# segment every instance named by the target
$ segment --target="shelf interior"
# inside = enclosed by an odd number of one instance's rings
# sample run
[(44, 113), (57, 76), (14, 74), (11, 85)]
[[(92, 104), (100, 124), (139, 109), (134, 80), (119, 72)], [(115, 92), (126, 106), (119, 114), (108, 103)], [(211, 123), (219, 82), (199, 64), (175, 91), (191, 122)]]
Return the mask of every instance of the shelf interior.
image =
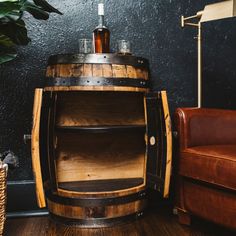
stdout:
[(101, 192), (114, 191), (136, 187), (141, 185), (145, 182), (143, 178), (131, 178), (129, 179), (111, 179), (103, 180), (85, 181), (67, 182), (63, 182), (59, 183), (59, 188), (70, 191), (83, 192)]
[(144, 125), (114, 125), (112, 126), (56, 126), (56, 131), (61, 132), (68, 132), (66, 133), (75, 132), (80, 132), (87, 133), (85, 132), (96, 133), (117, 132), (143, 132), (143, 134), (146, 130), (146, 126)]
[(134, 125), (145, 125), (144, 104), (143, 93), (117, 92), (73, 92), (65, 93), (67, 92), (62, 92), (58, 94), (57, 100), (56, 119), (56, 126), (58, 127), (62, 126), (67, 127), (71, 126), (74, 127), (78, 126), (79, 127), (86, 126), (84, 127), (93, 126), (112, 126), (127, 125), (125, 126)]
[(55, 130), (55, 141), (54, 145), (55, 151), (56, 176), (57, 180), (63, 188), (78, 191), (88, 188), (93, 189), (105, 189), (106, 185), (110, 188), (127, 188), (142, 184), (145, 178), (146, 150), (145, 136), (146, 128), (143, 93), (121, 92), (96, 92), (58, 92), (56, 101)]
[(100, 133), (95, 134), (91, 133), (75, 133), (73, 132), (68, 135), (68, 133), (61, 132), (57, 134), (56, 162), (57, 178), (59, 182), (69, 182), (93, 180), (133, 178), (144, 178), (144, 171), (146, 152), (146, 147), (144, 137), (144, 133)]

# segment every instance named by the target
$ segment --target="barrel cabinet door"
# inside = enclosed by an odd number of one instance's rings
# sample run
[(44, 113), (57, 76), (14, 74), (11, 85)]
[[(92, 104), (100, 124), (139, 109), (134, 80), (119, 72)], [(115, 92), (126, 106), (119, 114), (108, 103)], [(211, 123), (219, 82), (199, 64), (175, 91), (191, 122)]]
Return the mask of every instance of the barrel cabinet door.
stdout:
[(170, 179), (171, 175), (172, 157), (172, 138), (171, 121), (169, 111), (166, 91), (162, 91), (157, 93), (148, 93), (145, 98), (146, 102), (146, 110), (147, 132), (147, 187), (151, 188), (160, 192), (164, 198), (167, 198), (169, 194)]
[(37, 89), (36, 88), (35, 93), (34, 101), (33, 116), (32, 137), (31, 142), (32, 166), (35, 179), (36, 189), (36, 194), (38, 206), (41, 208), (46, 207), (45, 194), (44, 195), (43, 183), (41, 167), (40, 158), (40, 124), (42, 112), (43, 91), (43, 89)]

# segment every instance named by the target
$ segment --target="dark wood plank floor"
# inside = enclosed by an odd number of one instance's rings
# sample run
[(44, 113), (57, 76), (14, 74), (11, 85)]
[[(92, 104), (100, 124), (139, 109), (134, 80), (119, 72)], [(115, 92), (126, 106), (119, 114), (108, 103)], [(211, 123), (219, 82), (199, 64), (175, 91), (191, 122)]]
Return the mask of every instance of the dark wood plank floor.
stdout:
[(231, 236), (236, 235), (236, 232), (234, 232), (211, 223), (195, 218), (191, 227), (181, 226), (177, 221), (177, 217), (172, 214), (171, 208), (167, 207), (161, 207), (151, 210), (149, 210), (143, 218), (135, 222), (111, 228), (95, 229), (80, 229), (77, 227), (70, 227), (54, 223), (47, 217), (38, 217), (15, 219), (11, 219), (7, 220), (5, 228), (5, 236), (76, 236), (139, 236)]

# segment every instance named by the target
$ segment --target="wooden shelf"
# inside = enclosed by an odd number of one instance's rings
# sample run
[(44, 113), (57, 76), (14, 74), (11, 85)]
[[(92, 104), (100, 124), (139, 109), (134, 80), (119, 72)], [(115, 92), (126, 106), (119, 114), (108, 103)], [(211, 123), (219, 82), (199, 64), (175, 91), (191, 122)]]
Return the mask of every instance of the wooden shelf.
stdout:
[(122, 125), (119, 125), (115, 126), (56, 126), (56, 130), (59, 131), (66, 132), (70, 132), (89, 133), (106, 133), (123, 132), (145, 132), (146, 130), (146, 126), (144, 125), (128, 125), (126, 126)]
[(113, 92), (100, 93), (96, 92), (72, 92), (68, 93), (59, 93), (57, 96), (57, 102), (56, 117), (55, 124), (58, 126), (79, 126), (83, 127), (92, 126), (121, 126), (126, 125), (130, 126), (135, 125), (145, 125), (145, 121), (144, 102), (142, 94), (127, 93), (119, 92), (121, 93)]
[(145, 156), (146, 146), (145, 144), (144, 133), (126, 132), (111, 133), (113, 132), (93, 134), (95, 133), (66, 132), (60, 131), (57, 135), (56, 164), (57, 176), (58, 182), (89, 181), (100, 179), (120, 179), (143, 178), (144, 174)]
[(59, 188), (66, 190), (80, 192), (95, 192), (114, 191), (140, 186), (144, 183), (144, 179), (142, 178), (131, 178), (129, 179), (118, 179), (98, 180), (85, 181), (67, 182), (63, 182), (59, 183)]

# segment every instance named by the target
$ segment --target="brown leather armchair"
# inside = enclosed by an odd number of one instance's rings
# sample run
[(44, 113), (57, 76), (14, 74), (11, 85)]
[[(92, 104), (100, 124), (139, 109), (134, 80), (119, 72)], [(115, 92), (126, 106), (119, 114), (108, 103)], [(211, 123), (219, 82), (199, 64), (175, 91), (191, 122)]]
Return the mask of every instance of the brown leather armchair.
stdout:
[(177, 158), (177, 168), (176, 203), (176, 207), (178, 211), (179, 222), (185, 224), (191, 224), (191, 215), (195, 215), (225, 226), (236, 229), (236, 111), (196, 108), (178, 108), (175, 114), (175, 123), (178, 134), (178, 144), (179, 148)]

